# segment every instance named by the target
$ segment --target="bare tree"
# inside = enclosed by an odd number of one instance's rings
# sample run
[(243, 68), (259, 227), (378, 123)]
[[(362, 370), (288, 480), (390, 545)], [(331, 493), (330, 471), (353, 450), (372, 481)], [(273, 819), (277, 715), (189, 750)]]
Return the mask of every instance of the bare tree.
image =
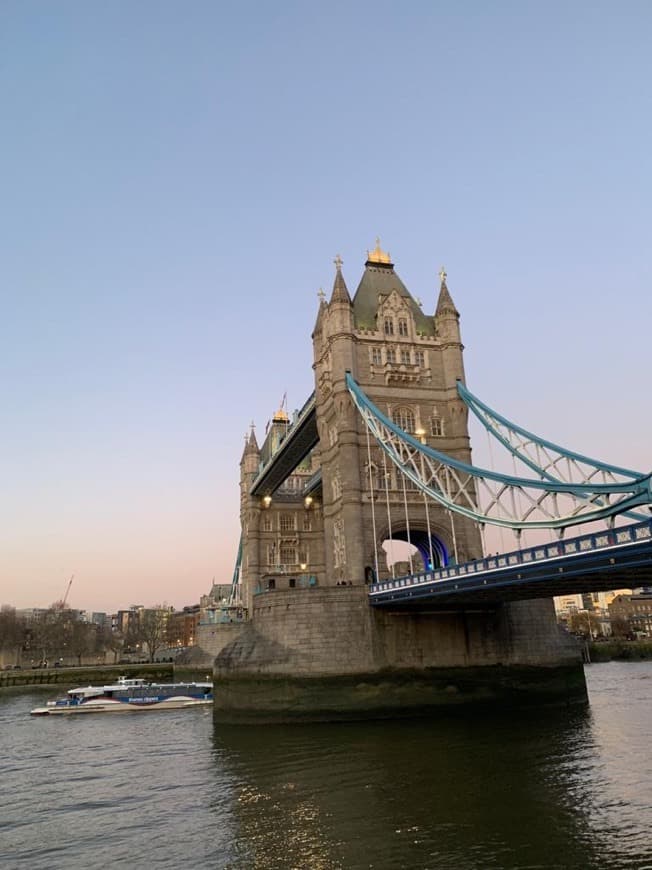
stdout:
[(67, 645), (71, 653), (76, 656), (78, 665), (81, 666), (83, 657), (94, 651), (95, 631), (96, 627), (77, 618), (73, 620), (69, 623)]
[(0, 611), (0, 652), (7, 652), (14, 660), (15, 665), (19, 663), (21, 650), (25, 642), (26, 636), (26, 621), (16, 615), (16, 609), (7, 605), (3, 605)]
[(146, 609), (142, 614), (140, 626), (140, 632), (143, 644), (147, 646), (149, 661), (153, 662), (157, 651), (164, 646), (166, 639), (166, 632), (167, 620), (171, 609), (167, 605), (163, 604), (161, 605), (155, 605), (151, 608)]
[(104, 626), (98, 633), (97, 638), (98, 652), (103, 652), (109, 650), (113, 654), (114, 664), (117, 663), (119, 656), (125, 645), (125, 637), (123, 633), (113, 629), (109, 626)]
[(572, 613), (569, 618), (569, 629), (576, 634), (580, 634), (590, 639), (594, 638), (599, 634), (600, 630), (599, 620), (595, 614), (589, 611), (579, 611), (581, 612)]

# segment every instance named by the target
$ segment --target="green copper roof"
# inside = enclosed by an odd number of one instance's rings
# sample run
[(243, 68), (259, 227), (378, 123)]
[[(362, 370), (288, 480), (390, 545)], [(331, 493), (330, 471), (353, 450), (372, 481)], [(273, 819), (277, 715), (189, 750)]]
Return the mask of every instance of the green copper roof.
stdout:
[(379, 263), (367, 261), (363, 275), (353, 300), (353, 305), (355, 324), (357, 328), (377, 329), (376, 316), (378, 309), (378, 295), (388, 296), (394, 290), (408, 302), (413, 314), (417, 331), (426, 335), (434, 336), (435, 331), (433, 318), (425, 315), (415, 301), (401, 280), (395, 272), (392, 263)]

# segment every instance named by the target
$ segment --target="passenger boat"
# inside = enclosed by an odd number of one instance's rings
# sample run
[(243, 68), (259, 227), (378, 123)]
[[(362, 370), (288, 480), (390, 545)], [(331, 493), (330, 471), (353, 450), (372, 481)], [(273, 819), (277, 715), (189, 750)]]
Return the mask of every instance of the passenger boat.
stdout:
[(65, 697), (47, 702), (46, 706), (34, 708), (30, 714), (35, 716), (46, 715), (106, 712), (127, 712), (175, 709), (210, 704), (213, 700), (213, 684), (209, 682), (163, 683), (152, 683), (139, 678), (119, 677), (117, 683), (111, 685), (82, 687), (70, 689)]

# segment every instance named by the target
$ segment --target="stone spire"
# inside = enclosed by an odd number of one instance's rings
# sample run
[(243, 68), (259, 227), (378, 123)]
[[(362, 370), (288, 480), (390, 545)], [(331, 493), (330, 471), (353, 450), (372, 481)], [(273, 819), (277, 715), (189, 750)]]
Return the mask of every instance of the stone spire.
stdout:
[(326, 297), (321, 287), (318, 292), (319, 303), (319, 307), (314, 327), (312, 333), (313, 339), (317, 333), (321, 331), (324, 317), (324, 313), (327, 309)]
[(336, 268), (336, 272), (330, 304), (341, 302), (342, 303), (351, 304), (351, 299), (342, 274), (342, 259), (338, 254), (334, 260)]
[(245, 434), (245, 445), (243, 453), (243, 459), (247, 456), (253, 454), (258, 455), (260, 451), (255, 434), (255, 425), (252, 420), (250, 427), (249, 434)]
[(453, 315), (459, 319), (459, 313), (456, 308), (448, 289), (446, 281), (447, 275), (443, 265), (439, 273), (440, 283), (440, 291), (435, 314), (435, 318), (445, 315)]

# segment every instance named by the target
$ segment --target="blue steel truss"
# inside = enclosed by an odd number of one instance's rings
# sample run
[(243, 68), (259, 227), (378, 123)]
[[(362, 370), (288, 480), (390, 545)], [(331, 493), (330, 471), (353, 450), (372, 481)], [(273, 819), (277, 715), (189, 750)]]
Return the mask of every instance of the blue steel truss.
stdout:
[(612, 521), (616, 516), (629, 513), (633, 508), (652, 505), (651, 475), (620, 468), (590, 459), (547, 442), (502, 418), (474, 397), (459, 384), (460, 395), (494, 437), (533, 472), (537, 477), (509, 475), (474, 466), (435, 450), (400, 428), (369, 399), (351, 375), (346, 373), (346, 382), (348, 390), (368, 429), (394, 465), (424, 493), (447, 509), (482, 524), (492, 524), (520, 531), (533, 528), (556, 529), (561, 533), (566, 527), (602, 520)]

